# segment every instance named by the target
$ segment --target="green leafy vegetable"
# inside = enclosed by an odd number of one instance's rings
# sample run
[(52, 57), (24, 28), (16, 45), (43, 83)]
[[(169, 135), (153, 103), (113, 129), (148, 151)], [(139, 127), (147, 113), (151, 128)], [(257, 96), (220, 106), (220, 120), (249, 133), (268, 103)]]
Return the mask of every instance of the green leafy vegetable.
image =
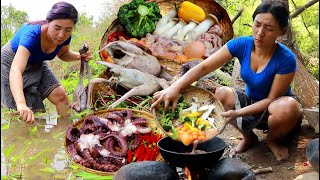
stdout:
[(127, 4), (121, 6), (119, 10), (117, 15), (120, 23), (124, 28), (126, 33), (136, 38), (140, 38), (144, 36), (148, 33), (150, 33), (154, 31), (156, 27), (156, 23), (162, 16), (160, 13), (160, 9), (158, 5), (154, 2), (144, 2), (144, 0), (133, 0), (133, 1)]

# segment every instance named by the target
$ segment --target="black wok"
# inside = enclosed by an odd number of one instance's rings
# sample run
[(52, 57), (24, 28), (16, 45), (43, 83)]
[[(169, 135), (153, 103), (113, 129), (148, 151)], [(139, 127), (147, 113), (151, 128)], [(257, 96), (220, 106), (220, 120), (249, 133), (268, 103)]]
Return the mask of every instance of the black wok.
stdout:
[(197, 169), (208, 168), (215, 164), (221, 157), (226, 147), (226, 143), (222, 139), (215, 137), (207, 141), (199, 143), (196, 150), (202, 150), (207, 152), (203, 154), (190, 154), (192, 150), (193, 145), (186, 146), (182, 143), (178, 141), (173, 140), (169, 137), (165, 137), (160, 140), (157, 145), (158, 145), (161, 154), (164, 159), (171, 165), (184, 168), (186, 165), (190, 170)]

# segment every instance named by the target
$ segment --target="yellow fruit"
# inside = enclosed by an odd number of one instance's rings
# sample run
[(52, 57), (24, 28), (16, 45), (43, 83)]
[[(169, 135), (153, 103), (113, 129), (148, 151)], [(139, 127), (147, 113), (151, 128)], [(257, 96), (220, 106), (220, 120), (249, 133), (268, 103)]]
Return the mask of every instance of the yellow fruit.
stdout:
[(206, 15), (203, 9), (197, 5), (192, 3), (188, 1), (183, 1), (178, 11), (178, 17), (182, 18), (187, 24), (191, 19), (192, 19), (200, 23), (201, 22), (205, 19)]

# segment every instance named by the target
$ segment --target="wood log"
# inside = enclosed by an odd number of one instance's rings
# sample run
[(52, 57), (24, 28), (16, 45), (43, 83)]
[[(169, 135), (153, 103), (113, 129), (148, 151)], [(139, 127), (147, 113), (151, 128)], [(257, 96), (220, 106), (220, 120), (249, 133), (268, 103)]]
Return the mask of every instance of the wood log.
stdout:
[(265, 168), (261, 168), (253, 170), (254, 174), (255, 174), (258, 175), (256, 174), (268, 173), (273, 172), (273, 171), (272, 167), (267, 167)]

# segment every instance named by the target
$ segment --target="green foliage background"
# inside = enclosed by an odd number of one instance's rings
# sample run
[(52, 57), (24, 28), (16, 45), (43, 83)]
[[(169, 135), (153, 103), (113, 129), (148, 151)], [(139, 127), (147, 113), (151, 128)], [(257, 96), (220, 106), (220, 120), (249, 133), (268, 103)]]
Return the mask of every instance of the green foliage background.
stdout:
[[(97, 53), (102, 38), (108, 27), (116, 17), (116, 14), (121, 4), (130, 0), (123, 0), (115, 2), (109, 2), (104, 5), (105, 12), (101, 14), (99, 22), (93, 22), (93, 18), (84, 13), (80, 13), (80, 19), (73, 34), (71, 48), (77, 52), (80, 46), (85, 43), (89, 44), (91, 50), (94, 56), (92, 61), (90, 61), (91, 71), (93, 77), (97, 77), (104, 69), (103, 65), (98, 65), (94, 62), (100, 59), (99, 54)], [(295, 40), (298, 45), (300, 50), (304, 56), (307, 68), (318, 80), (319, 78), (319, 1), (317, 3), (305, 10), (297, 17), (291, 20), (292, 29), (295, 35)], [(233, 23), (234, 36), (251, 35), (252, 13), (261, 1), (253, 0), (218, 0), (217, 2), (221, 4), (227, 11), (231, 20), (235, 16), (240, 8), (244, 8), (244, 11), (241, 16)], [(27, 12), (19, 11), (10, 5), (8, 6), (1, 6), (1, 47), (11, 38), (13, 34), (22, 24), (28, 20)], [(58, 78), (70, 96), (71, 96), (79, 80), (79, 62), (65, 63), (55, 58), (54, 60), (49, 62)], [(291, 13), (301, 6), (307, 3), (309, 0), (296, 0), (294, 1), (289, 1), (290, 11)]]

